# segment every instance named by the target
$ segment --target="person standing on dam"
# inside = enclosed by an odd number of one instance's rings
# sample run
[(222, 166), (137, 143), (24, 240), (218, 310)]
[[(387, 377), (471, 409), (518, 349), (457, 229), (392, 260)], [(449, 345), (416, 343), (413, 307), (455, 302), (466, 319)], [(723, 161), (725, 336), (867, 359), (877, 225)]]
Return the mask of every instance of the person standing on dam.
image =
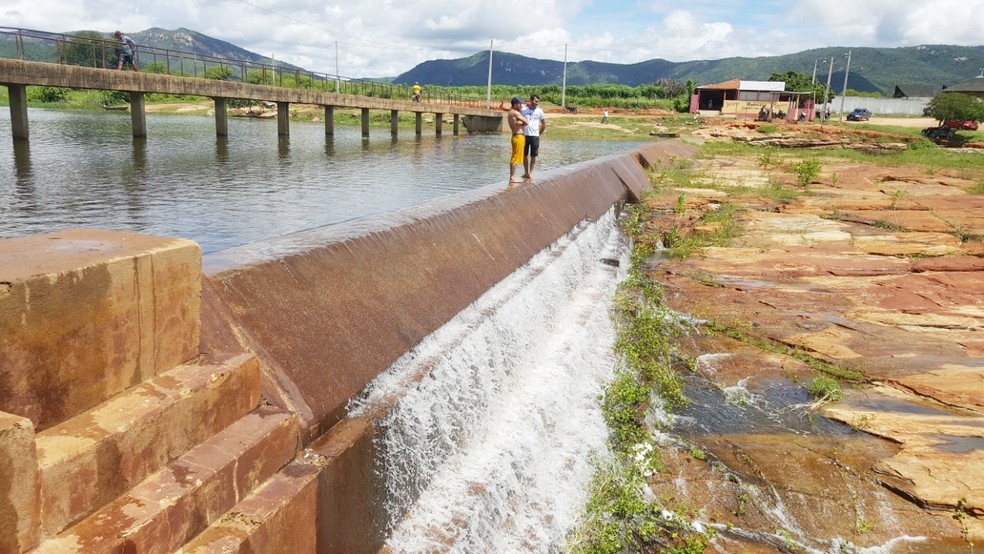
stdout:
[(515, 176), (517, 168), (524, 163), (524, 148), (526, 143), (526, 139), (524, 135), (524, 126), (528, 124), (528, 120), (522, 115), (522, 100), (518, 97), (513, 97), (511, 101), (511, 108), (508, 114), (507, 119), (511, 132), (511, 153), (509, 171), (509, 183), (520, 182)]
[(524, 167), (524, 179), (533, 179), (533, 173), (538, 155), (540, 142), (540, 138), (546, 130), (546, 119), (545, 114), (539, 106), (540, 100), (538, 94), (532, 94), (527, 104), (523, 106), (522, 114), (528, 121), (524, 127), (523, 132), (525, 136), (524, 157), (523, 161)]

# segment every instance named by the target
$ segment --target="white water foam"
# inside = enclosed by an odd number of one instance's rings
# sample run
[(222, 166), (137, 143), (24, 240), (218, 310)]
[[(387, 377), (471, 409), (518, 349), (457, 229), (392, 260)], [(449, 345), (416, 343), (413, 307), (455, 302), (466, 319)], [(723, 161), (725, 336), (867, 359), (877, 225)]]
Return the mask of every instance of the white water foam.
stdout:
[(386, 545), (392, 552), (561, 552), (566, 536), (583, 510), (595, 459), (607, 458), (607, 429), (600, 411), (599, 397), (614, 371), (610, 303), (623, 271), (601, 260), (620, 260), (619, 268), (627, 265), (628, 248), (611, 212), (596, 223), (580, 226), (504, 280), (399, 361), (373, 383), (366, 398), (350, 408), (354, 414), (396, 397), (401, 400), (382, 420), (377, 444), (388, 497), (386, 511), (393, 528)]

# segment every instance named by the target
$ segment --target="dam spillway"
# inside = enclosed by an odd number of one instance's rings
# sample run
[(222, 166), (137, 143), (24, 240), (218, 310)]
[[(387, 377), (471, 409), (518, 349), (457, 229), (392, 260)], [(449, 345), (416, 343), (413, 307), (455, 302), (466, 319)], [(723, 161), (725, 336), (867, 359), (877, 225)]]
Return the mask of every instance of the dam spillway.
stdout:
[[(488, 188), (383, 217), (297, 234), (205, 256), (189, 241), (113, 232), (79, 231), (0, 241), (3, 290), (0, 296), (0, 467), (9, 478), (0, 489), (3, 552), (97, 552), (121, 549), (142, 552), (211, 552), (235, 544), (260, 551), (325, 552), (373, 552), (381, 549), (397, 515), (407, 510), (385, 503), (392, 495), (378, 473), (386, 463), (376, 450), (388, 440), (397, 410), (384, 403), (349, 415), (346, 407), (378, 376), (505, 279), (584, 224), (612, 217), (613, 206), (636, 199), (649, 182), (644, 168), (691, 152), (672, 141), (558, 170), (532, 185), (503, 190)], [(81, 393), (65, 394), (83, 376), (92, 382)]]

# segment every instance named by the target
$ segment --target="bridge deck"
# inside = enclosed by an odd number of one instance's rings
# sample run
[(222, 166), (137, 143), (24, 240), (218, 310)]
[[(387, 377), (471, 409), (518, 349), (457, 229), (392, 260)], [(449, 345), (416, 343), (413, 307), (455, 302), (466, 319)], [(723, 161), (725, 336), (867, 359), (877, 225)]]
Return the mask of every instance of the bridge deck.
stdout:
[[(15, 139), (27, 137), (26, 105), (20, 105), (27, 100), (23, 90), (27, 86), (49, 86), (130, 92), (137, 101), (132, 103), (133, 110), (134, 136), (145, 135), (142, 94), (149, 93), (204, 96), (216, 99), (218, 105), (224, 106), (224, 99), (242, 99), (276, 102), (282, 106), (281, 113), (286, 113), (285, 106), (294, 103), (319, 105), (328, 108), (338, 107), (363, 109), (363, 135), (368, 135), (368, 110), (410, 111), (418, 114), (417, 133), (420, 133), (420, 113), (450, 114), (455, 116), (455, 131), (459, 116), (469, 117), (473, 124), (465, 123), (469, 130), (498, 131), (503, 112), (468, 105), (433, 102), (420, 102), (345, 94), (302, 88), (292, 88), (172, 75), (113, 70), (0, 58), (0, 83), (10, 88), (11, 112)], [(221, 135), (225, 114), (216, 110), (217, 128)], [(287, 134), (286, 120), (280, 123), (280, 134)]]

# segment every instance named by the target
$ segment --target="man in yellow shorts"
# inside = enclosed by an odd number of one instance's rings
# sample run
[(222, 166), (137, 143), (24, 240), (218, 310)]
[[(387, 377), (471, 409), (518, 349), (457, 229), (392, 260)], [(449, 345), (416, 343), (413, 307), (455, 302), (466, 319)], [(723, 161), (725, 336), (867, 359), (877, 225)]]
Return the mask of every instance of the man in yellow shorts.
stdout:
[(518, 97), (513, 97), (511, 101), (511, 108), (508, 114), (507, 119), (511, 132), (511, 154), (509, 170), (509, 183), (521, 182), (515, 175), (517, 168), (523, 164), (525, 141), (523, 129), (528, 122), (521, 112), (522, 104), (522, 100)]

